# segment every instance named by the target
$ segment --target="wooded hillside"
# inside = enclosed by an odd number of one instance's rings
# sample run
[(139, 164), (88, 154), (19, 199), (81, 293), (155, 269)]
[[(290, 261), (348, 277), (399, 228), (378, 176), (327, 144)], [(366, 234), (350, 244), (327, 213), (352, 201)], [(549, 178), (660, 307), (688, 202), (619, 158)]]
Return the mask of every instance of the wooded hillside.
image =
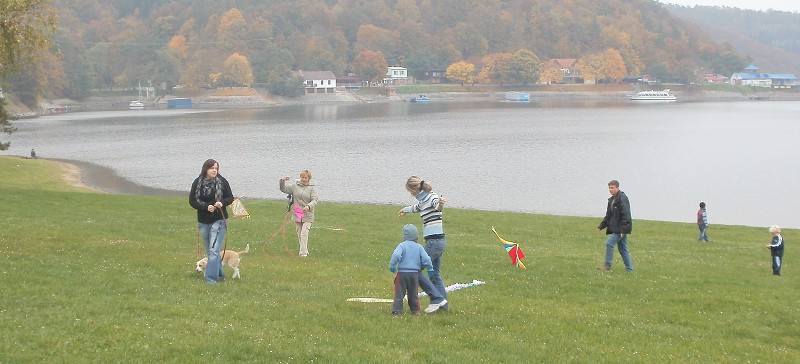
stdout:
[(687, 22), (696, 24), (717, 43), (728, 43), (738, 53), (750, 56), (753, 64), (760, 68), (761, 72), (776, 73), (789, 73), (800, 74), (800, 14), (780, 11), (764, 11), (745, 10), (727, 7), (694, 6), (696, 7), (666, 6), (669, 11)]
[(364, 51), (381, 52), (387, 64), (406, 67), (411, 75), (421, 78), (423, 71), (444, 68), (461, 60), (473, 64), (477, 73), (492, 59), (522, 51), (530, 53), (542, 61), (554, 58), (581, 58), (617, 52), (622, 58), (625, 75), (638, 76), (647, 73), (663, 79), (690, 80), (699, 67), (727, 74), (737, 71), (748, 61), (727, 46), (714, 43), (698, 28), (674, 17), (657, 2), (650, 0), (284, 0), (258, 1), (180, 0), (168, 1), (142, 0), (53, 0), (60, 23), (54, 40), (58, 49), (13, 79), (4, 81), (16, 93), (81, 99), (97, 89), (135, 86), (139, 81), (170, 86), (178, 84), (196, 88), (208, 84), (264, 84), (288, 77), (291, 70), (330, 70), (339, 77), (352, 68), (354, 59)]

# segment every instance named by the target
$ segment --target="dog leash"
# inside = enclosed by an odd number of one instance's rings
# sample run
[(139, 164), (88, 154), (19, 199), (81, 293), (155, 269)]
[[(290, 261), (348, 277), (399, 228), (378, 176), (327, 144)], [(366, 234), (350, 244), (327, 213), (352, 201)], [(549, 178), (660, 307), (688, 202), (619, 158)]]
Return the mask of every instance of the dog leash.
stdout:
[(270, 236), (275, 237), (279, 234), (282, 236), (286, 235), (285, 234), (286, 228), (288, 224), (292, 222), (291, 217), (289, 212), (287, 211), (284, 215), (282, 225)]
[(201, 252), (201, 248), (200, 227), (199, 224), (196, 230), (197, 250), (198, 257), (202, 260), (203, 256)]
[(227, 247), (228, 234), (227, 227), (227, 220), (225, 216), (225, 213), (221, 210), (225, 208), (224, 204), (222, 209), (218, 209), (223, 219), (223, 225), (225, 226), (226, 232), (223, 244), (223, 248), (221, 257), (221, 261), (224, 261), (226, 247)]
[(282, 225), (270, 236), (275, 237), (280, 233), (282, 237), (285, 235), (285, 231), (288, 224), (292, 222), (290, 213), (292, 209), (294, 202), (293, 196), (291, 193), (286, 195), (288, 200), (286, 211), (284, 215)]

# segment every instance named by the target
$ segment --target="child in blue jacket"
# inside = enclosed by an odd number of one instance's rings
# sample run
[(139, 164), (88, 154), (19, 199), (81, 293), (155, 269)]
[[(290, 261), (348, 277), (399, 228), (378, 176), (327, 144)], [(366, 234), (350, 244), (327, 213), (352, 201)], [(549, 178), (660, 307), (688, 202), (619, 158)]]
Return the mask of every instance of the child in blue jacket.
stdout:
[(407, 296), (410, 311), (415, 315), (419, 315), (420, 307), (420, 301), (418, 296), (419, 278), (420, 273), (423, 267), (427, 267), (429, 276), (434, 274), (431, 259), (422, 245), (417, 242), (418, 236), (418, 229), (412, 224), (408, 224), (402, 227), (403, 240), (395, 249), (391, 257), (389, 264), (389, 270), (396, 274), (394, 288), (394, 298), (392, 310), (392, 315), (401, 315), (403, 312), (403, 297)]

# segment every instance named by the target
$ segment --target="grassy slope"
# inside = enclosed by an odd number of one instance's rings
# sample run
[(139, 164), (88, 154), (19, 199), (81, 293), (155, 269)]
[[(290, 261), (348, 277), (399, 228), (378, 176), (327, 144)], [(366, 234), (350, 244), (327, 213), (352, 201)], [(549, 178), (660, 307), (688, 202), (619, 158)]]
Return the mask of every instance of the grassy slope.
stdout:
[[(0, 167), (7, 176), (1, 187), (0, 282), (4, 290), (0, 298), (0, 362), (188, 362), (192, 361), (317, 362), (623, 362), (755, 362), (800, 362), (800, 302), (792, 243), (800, 241), (798, 230), (783, 232), (789, 249), (783, 278), (771, 276), (767, 228), (713, 225), (710, 231), (714, 244), (696, 243), (696, 225), (636, 220), (631, 246), (636, 272), (624, 274), (618, 254), (613, 272), (602, 274), (595, 270), (603, 258), (603, 234), (593, 231), (599, 219), (447, 209), (448, 248), (444, 262), (445, 284), (483, 280), (487, 285), (452, 292), (450, 313), (422, 316), (391, 317), (390, 304), (345, 302), (348, 297), (391, 297), (392, 277), (386, 266), (404, 223), (420, 224), (419, 217), (396, 218), (397, 206), (374, 206), (321, 203), (310, 242), (311, 257), (297, 259), (294, 235), (270, 237), (283, 220), (283, 201), (246, 201), (253, 219), (230, 221), (229, 249), (241, 250), (249, 242), (252, 251), (242, 259), (242, 279), (209, 287), (193, 269), (197, 259), (194, 214), (184, 198), (112, 195), (88, 192), (63, 184), (57, 165), (47, 161), (0, 157)], [(515, 270), (490, 228), (493, 224), (506, 239), (522, 243), (528, 270)]]

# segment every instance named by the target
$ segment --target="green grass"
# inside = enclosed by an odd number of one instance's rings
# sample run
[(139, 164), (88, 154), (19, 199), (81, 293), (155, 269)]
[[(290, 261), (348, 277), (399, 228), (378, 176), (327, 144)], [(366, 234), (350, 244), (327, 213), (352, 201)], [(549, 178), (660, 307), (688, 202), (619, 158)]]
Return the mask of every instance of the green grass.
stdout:
[[(0, 299), (0, 363), (165, 362), (473, 363), (594, 362), (800, 362), (800, 293), (793, 242), (800, 242), (800, 231), (784, 230), (788, 248), (783, 277), (771, 276), (767, 227), (711, 226), (712, 244), (697, 244), (695, 224), (636, 220), (630, 246), (637, 272), (625, 274), (617, 254), (613, 273), (598, 273), (604, 250), (603, 235), (593, 230), (600, 219), (446, 209), (448, 244), (443, 267), (446, 284), (483, 280), (487, 284), (450, 293), (451, 312), (417, 317), (391, 317), (390, 304), (345, 302), (350, 297), (391, 298), (392, 277), (386, 266), (404, 223), (421, 224), (417, 216), (395, 217), (400, 206), (334, 204), (321, 202), (310, 241), (311, 257), (298, 259), (293, 233), (271, 238), (283, 218), (284, 201), (246, 200), (252, 219), (230, 221), (228, 248), (238, 250), (251, 245), (241, 264), (242, 278), (210, 287), (193, 268), (197, 259), (194, 215), (185, 198), (115, 195), (89, 192), (64, 184), (58, 166), (48, 161), (0, 157), (0, 167), (7, 176), (1, 187), (0, 281), (3, 289)], [(491, 230), (493, 224), (505, 239), (521, 243), (528, 270), (515, 269)]]

